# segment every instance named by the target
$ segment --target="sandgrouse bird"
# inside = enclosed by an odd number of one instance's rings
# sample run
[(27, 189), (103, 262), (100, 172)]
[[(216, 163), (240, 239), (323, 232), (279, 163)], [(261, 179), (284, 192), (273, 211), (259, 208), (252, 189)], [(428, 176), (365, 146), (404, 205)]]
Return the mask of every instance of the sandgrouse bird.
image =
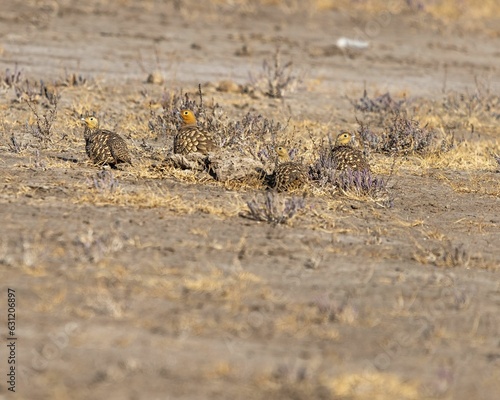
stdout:
[(274, 173), (274, 188), (279, 192), (301, 189), (308, 181), (308, 176), (306, 168), (300, 163), (291, 161), (287, 150), (282, 146), (277, 146), (276, 151), (278, 158), (277, 164)]
[(86, 144), (86, 153), (93, 163), (97, 165), (103, 165), (107, 164), (114, 168), (119, 163), (127, 163), (132, 164), (130, 154), (126, 143), (123, 138), (116, 133), (111, 131), (99, 128), (99, 122), (97, 118), (93, 116), (82, 118), (85, 124), (84, 136)]
[(349, 169), (356, 171), (370, 171), (370, 167), (362, 152), (360, 150), (353, 148), (350, 144), (354, 137), (351, 133), (345, 131), (338, 134), (336, 140), (334, 147), (332, 149), (332, 156), (336, 165), (336, 169), (341, 171)]
[(197, 126), (197, 121), (194, 114), (191, 110), (183, 109), (180, 113), (182, 120), (182, 124), (174, 139), (174, 153), (184, 155), (195, 152), (198, 152), (205, 155), (211, 151), (215, 150), (216, 146), (210, 134)]

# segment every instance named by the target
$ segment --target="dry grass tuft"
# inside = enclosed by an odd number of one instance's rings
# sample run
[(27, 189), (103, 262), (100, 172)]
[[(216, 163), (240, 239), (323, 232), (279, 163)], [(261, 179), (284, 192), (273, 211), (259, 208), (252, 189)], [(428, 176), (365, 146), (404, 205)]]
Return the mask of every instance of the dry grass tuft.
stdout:
[(418, 384), (414, 382), (406, 382), (396, 376), (386, 373), (370, 372), (359, 374), (345, 374), (332, 379), (330, 378), (322, 378), (323, 384), (329, 388), (337, 396), (343, 398), (351, 398), (357, 400), (384, 400), (390, 398), (396, 398), (402, 400), (417, 400), (421, 398), (419, 394)]
[(482, 2), (476, 2), (473, 0), (441, 0), (432, 2), (428, 0), (425, 1), (421, 0), (424, 6), (424, 11), (439, 19), (452, 20), (465, 17), (468, 19), (487, 19), (500, 14), (500, 4), (494, 0), (486, 0)]
[[(80, 188), (81, 192), (76, 194), (73, 200), (76, 203), (89, 203), (97, 205), (113, 205), (134, 207), (141, 208), (162, 208), (168, 211), (184, 214), (189, 214), (194, 213), (197, 209), (194, 204), (190, 204), (177, 195), (172, 195), (166, 190), (159, 186), (151, 185), (146, 185), (140, 190), (126, 190), (118, 186), (116, 179), (105, 172), (97, 175), (90, 183), (90, 189), (86, 188)], [(98, 177), (104, 175), (104, 179)], [(109, 190), (112, 186), (113, 190)]]
[(433, 248), (426, 248), (416, 243), (417, 249), (413, 256), (413, 259), (418, 262), (425, 265), (430, 264), (438, 267), (451, 268), (461, 267), (466, 269), (469, 265), (471, 257), (467, 249), (463, 244), (455, 245), (450, 241), (440, 242)]
[(436, 168), (456, 170), (467, 171), (495, 171), (496, 165), (494, 156), (495, 152), (500, 151), (500, 141), (484, 141), (476, 142), (464, 141), (459, 143), (451, 150), (445, 154), (435, 154), (425, 157), (425, 161)]
[(209, 275), (201, 275), (197, 277), (189, 278), (185, 278), (183, 286), (187, 290), (199, 292), (225, 292), (231, 288), (231, 292), (237, 289), (233, 286), (237, 284), (241, 290), (243, 288), (248, 284), (261, 282), (261, 279), (257, 276), (249, 272), (229, 273), (217, 268), (212, 268), (212, 269)]

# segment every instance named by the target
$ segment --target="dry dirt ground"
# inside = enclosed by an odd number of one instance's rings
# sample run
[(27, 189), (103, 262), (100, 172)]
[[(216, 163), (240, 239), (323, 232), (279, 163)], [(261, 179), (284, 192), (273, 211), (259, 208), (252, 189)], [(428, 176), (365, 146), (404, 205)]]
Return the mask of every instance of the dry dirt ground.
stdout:
[[(500, 390), (500, 173), (495, 156), (500, 154), (500, 18), (493, 1), (489, 19), (476, 10), (436, 7), (437, 2), (393, 2), (389, 8), (367, 2), (297, 2), (212, 1), (199, 8), (194, 2), (120, 1), (3, 1), (0, 19), (0, 185), (0, 224), (1, 337), (7, 337), (7, 287), (16, 290), (17, 376), (16, 399), (499, 399)], [(182, 170), (160, 164), (171, 150), (171, 132), (156, 125), (170, 98), (178, 104), (184, 92), (199, 103), (198, 83), (208, 106), (237, 121), (250, 112), (282, 125), (278, 139), (291, 143), (309, 164), (315, 161), (315, 144), (342, 129), (358, 130), (357, 119), (381, 135), (390, 120), (386, 110), (361, 111), (358, 103), (366, 87), (368, 101), (389, 92), (395, 102), (402, 101), (420, 125), (454, 139), (454, 145), (442, 152), (390, 154), (371, 150), (369, 157), (375, 175), (388, 180), (384, 197), (337, 191), (327, 187), (307, 189), (304, 208), (283, 225), (243, 218), (250, 200), (264, 206), (265, 189), (254, 183), (217, 182), (205, 173)], [(128, 141), (135, 164), (104, 172), (86, 160), (80, 115), (90, 112), (97, 114), (105, 127), (116, 129)], [(284, 74), (291, 73), (284, 97), (271, 99), (259, 85), (270, 77), (278, 47)], [(343, 51), (334, 46), (340, 36), (370, 41), (368, 49)], [(0, 399), (14, 398), (6, 387), (7, 352), (2, 338)], [(290, 195), (275, 197), (279, 207)], [(262, 60), (269, 60), (271, 72), (264, 70)]]

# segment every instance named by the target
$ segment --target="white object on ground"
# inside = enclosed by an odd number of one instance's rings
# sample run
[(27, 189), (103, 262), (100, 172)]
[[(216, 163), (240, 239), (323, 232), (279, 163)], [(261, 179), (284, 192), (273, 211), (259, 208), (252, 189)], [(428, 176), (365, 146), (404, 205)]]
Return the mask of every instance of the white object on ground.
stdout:
[(344, 49), (350, 48), (351, 49), (365, 49), (369, 47), (369, 42), (354, 39), (350, 39), (345, 37), (340, 37), (337, 41), (336, 43), (337, 47)]

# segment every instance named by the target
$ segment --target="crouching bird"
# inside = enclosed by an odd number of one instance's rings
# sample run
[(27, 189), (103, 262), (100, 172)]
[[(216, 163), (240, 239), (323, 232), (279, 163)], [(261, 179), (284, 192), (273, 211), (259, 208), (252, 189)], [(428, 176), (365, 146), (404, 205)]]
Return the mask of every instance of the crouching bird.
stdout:
[(197, 152), (205, 155), (217, 148), (210, 134), (198, 127), (196, 118), (192, 110), (183, 109), (180, 112), (182, 123), (180, 128), (174, 138), (174, 153), (185, 155), (190, 153)]
[(370, 167), (362, 152), (359, 150), (352, 147), (351, 143), (355, 136), (350, 133), (345, 131), (338, 134), (336, 140), (335, 144), (331, 151), (332, 156), (337, 170), (342, 171), (349, 169), (353, 171), (366, 171), (370, 172)]
[(132, 164), (130, 154), (126, 142), (121, 136), (114, 132), (99, 128), (99, 120), (94, 116), (88, 116), (82, 119), (85, 124), (84, 136), (86, 144), (86, 152), (91, 161), (97, 165), (108, 165), (114, 168), (120, 163), (125, 163)]
[(304, 187), (308, 181), (308, 175), (307, 170), (304, 165), (298, 162), (291, 161), (287, 149), (282, 146), (277, 146), (275, 150), (278, 157), (276, 167), (274, 173), (274, 187), (278, 192), (298, 190)]

